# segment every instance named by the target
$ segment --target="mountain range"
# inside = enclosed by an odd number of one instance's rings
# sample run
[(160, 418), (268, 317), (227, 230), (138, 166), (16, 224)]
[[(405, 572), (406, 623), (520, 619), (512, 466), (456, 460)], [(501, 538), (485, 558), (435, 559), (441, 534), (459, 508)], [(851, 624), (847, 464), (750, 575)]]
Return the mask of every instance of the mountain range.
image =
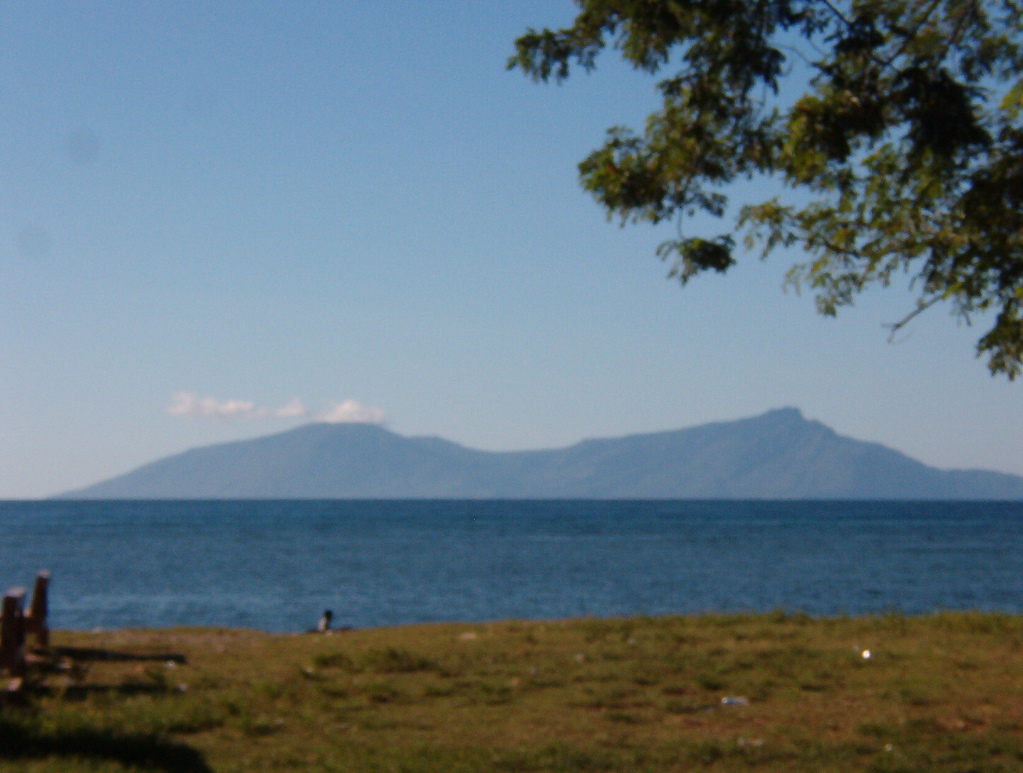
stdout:
[(841, 436), (820, 422), (806, 419), (796, 408), (783, 408), (750, 418), (670, 431), (582, 441), (562, 449), (489, 453), (435, 437), (404, 437), (374, 424), (309, 424), (270, 436), (197, 448), (153, 462), (120, 476), (60, 496), (66, 499), (195, 499), (416, 498), (481, 499), (485, 498), (586, 499), (1023, 499), (1023, 477), (980, 470), (938, 470), (882, 445)]

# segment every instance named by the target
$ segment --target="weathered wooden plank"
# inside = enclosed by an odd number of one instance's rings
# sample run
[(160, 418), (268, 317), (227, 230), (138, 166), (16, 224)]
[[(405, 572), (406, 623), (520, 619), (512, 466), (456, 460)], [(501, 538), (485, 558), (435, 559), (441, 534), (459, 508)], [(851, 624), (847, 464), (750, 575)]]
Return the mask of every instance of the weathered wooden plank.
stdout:
[(23, 609), (25, 589), (21, 588), (13, 588), (4, 596), (0, 616), (0, 668), (6, 668), (12, 676), (19, 677), (24, 675), (25, 667), (24, 648), (25, 636), (25, 621)]
[(41, 571), (37, 576), (29, 609), (25, 617), (25, 623), (26, 635), (32, 634), (35, 638), (37, 647), (46, 650), (49, 646), (49, 631), (47, 619), (48, 611), (48, 590), (50, 575), (49, 571)]

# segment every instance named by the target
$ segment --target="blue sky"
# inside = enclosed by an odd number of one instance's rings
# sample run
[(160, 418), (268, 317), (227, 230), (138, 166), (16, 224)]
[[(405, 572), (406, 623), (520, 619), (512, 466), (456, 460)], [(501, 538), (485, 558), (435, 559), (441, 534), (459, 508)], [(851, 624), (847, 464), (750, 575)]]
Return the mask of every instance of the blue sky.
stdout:
[[(575, 8), (566, 0), (508, 3), (424, 2), (69, 3), (7, 0), (0, 13), (0, 498), (31, 498), (76, 488), (188, 447), (276, 432), (318, 418), (381, 420), (402, 435), (437, 435), (480, 448), (499, 450), (564, 446), (584, 438), (677, 428), (791, 405), (845, 434), (889, 445), (940, 467), (981, 467), (1023, 474), (1023, 385), (991, 378), (973, 348), (983, 328), (961, 326), (943, 309), (932, 310), (890, 345), (883, 326), (909, 311), (913, 299), (902, 287), (869, 294), (834, 321), (815, 316), (812, 298), (781, 291), (784, 270), (800, 255), (748, 258), (730, 275), (699, 278), (681, 290), (653, 251), (672, 228), (616, 227), (578, 186), (575, 166), (615, 123), (638, 126), (656, 103), (652, 80), (606, 56), (592, 76), (578, 75), (561, 86), (538, 86), (503, 65), (525, 27), (567, 24)], [(747, 184), (730, 191), (737, 203), (764, 193)]]

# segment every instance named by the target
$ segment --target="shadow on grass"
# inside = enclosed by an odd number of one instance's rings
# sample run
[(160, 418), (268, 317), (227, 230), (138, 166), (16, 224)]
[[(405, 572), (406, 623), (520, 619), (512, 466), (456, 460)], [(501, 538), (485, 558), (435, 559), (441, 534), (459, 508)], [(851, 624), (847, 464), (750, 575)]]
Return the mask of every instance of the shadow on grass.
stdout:
[(94, 695), (111, 695), (119, 697), (131, 697), (139, 695), (165, 695), (173, 691), (169, 686), (158, 684), (132, 683), (122, 684), (103, 684), (73, 685), (55, 689), (45, 685), (31, 685), (28, 689), (32, 698), (41, 696), (50, 697), (57, 695), (63, 700), (70, 702), (81, 702)]
[(114, 761), (126, 766), (169, 773), (213, 773), (201, 754), (188, 746), (147, 735), (123, 735), (112, 731), (82, 728), (60, 733), (41, 732), (31, 727), (0, 717), (0, 760), (28, 759), (58, 757)]
[(183, 655), (174, 653), (142, 654), (129, 653), (95, 648), (63, 647), (54, 647), (53, 652), (56, 657), (65, 657), (75, 661), (87, 662), (94, 661), (125, 662), (155, 661), (166, 662), (173, 662), (180, 665), (186, 664), (187, 660)]

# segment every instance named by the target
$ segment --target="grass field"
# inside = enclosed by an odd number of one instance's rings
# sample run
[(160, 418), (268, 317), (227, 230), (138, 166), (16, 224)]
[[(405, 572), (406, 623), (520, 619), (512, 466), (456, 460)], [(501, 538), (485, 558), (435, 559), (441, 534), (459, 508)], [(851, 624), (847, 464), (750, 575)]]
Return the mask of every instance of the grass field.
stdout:
[(0, 708), (0, 770), (29, 773), (76, 771), (594, 771), (1023, 771), (1023, 617), (975, 613), (947, 613), (930, 616), (821, 619), (779, 614), (428, 625), (297, 636), (219, 629), (54, 633), (50, 667), (34, 676), (25, 705)]

